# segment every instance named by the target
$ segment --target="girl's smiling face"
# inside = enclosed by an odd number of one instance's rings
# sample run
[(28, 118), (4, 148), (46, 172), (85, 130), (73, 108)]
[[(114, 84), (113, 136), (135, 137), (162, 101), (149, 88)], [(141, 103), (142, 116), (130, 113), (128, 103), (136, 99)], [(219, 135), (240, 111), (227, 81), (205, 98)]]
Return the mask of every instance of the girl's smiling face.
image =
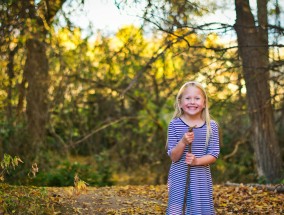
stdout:
[(184, 114), (186, 114), (192, 116), (199, 116), (201, 117), (202, 112), (205, 107), (205, 98), (201, 90), (197, 87), (193, 86), (190, 86), (186, 88), (182, 94), (179, 104), (180, 108), (182, 108)]

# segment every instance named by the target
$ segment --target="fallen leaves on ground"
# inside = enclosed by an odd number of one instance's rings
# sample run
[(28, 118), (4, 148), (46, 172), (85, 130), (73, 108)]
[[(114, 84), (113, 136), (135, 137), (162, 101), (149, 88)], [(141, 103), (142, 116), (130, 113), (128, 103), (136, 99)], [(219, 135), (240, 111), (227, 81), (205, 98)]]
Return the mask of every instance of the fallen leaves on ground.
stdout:
[(263, 187), (247, 186), (241, 184), (238, 186), (224, 186), (218, 185), (214, 186), (214, 199), (215, 207), (217, 211), (217, 214), (276, 214), (284, 214), (284, 194), (266, 190), (264, 186)]
[[(104, 214), (163, 214), (165, 213), (167, 194), (165, 186), (114, 186), (110, 187), (104, 187), (100, 188), (88, 187), (87, 193), (83, 193), (76, 196), (70, 195), (71, 192), (66, 189), (62, 192), (61, 188), (54, 189), (50, 188), (50, 192), (59, 193), (62, 195), (62, 199), (64, 199), (57, 208), (61, 208), (62, 212), (66, 214), (99, 214), (97, 215)], [(70, 202), (67, 204), (65, 203)]]
[[(45, 188), (47, 191), (48, 201), (43, 199), (43, 203), (49, 204), (49, 213), (43, 213), (41, 214), (62, 214), (75, 215), (79, 214), (88, 215), (124, 215), (131, 214), (136, 215), (165, 214), (167, 203), (167, 189), (166, 185), (151, 186), (153, 185), (129, 186), (118, 186), (95, 188), (97, 187), (88, 187), (78, 192), (74, 187), (54, 188), (51, 187)], [(217, 215), (218, 214), (284, 214), (284, 193), (278, 193), (268, 190), (263, 187), (246, 186), (242, 184), (238, 186), (214, 185), (214, 202)], [(35, 203), (39, 201), (34, 195), (42, 195), (42, 192), (29, 192), (29, 204), (32, 205), (32, 201), (38, 200)], [(0, 205), (4, 202), (3, 193), (0, 193)], [(17, 192), (10, 195), (20, 195), (21, 190)], [(17, 214), (17, 208), (13, 208), (15, 214)], [(50, 208), (53, 208), (52, 213), (50, 212)], [(22, 214), (29, 214), (22, 211)], [(38, 188), (42, 190), (44, 188)]]

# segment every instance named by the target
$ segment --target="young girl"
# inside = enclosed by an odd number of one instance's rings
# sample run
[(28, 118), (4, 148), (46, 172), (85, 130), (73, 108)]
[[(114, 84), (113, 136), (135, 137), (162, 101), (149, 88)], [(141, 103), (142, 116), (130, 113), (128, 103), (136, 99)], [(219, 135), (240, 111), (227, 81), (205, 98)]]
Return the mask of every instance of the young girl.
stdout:
[[(201, 84), (195, 81), (191, 81), (184, 84), (179, 91), (176, 98), (174, 115), (168, 127), (168, 131), (167, 152), (172, 161), (168, 177), (168, 200), (167, 215), (179, 215), (183, 214), (190, 215), (210, 215), (215, 214), (213, 200), (213, 188), (211, 174), (209, 165), (215, 162), (220, 152), (219, 145), (219, 135), (217, 123), (209, 118), (208, 99), (205, 91)], [(186, 182), (187, 177), (188, 165), (190, 165), (190, 180)], [(192, 147), (192, 152), (188, 153), (189, 143)], [(192, 132), (188, 132), (188, 129), (194, 127)], [(183, 212), (183, 205), (186, 201), (185, 209)], [(187, 182), (188, 186), (187, 193), (185, 196)]]

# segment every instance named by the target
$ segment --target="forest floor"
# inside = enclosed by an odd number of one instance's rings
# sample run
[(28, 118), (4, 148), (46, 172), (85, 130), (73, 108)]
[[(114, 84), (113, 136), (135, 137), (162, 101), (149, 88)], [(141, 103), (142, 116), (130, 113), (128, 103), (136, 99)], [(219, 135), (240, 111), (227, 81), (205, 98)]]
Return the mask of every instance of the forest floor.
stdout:
[[(0, 184), (0, 215), (5, 214), (58, 214), (75, 215), (79, 214), (86, 215), (136, 215), (165, 214), (167, 199), (167, 189), (166, 185), (151, 186), (153, 185), (130, 186), (92, 187), (85, 186), (56, 188), (54, 187), (41, 188), (29, 187), (28, 190), (26, 188), (7, 185), (4, 186)], [(284, 192), (278, 193), (264, 186), (251, 186), (239, 184), (240, 185), (214, 185), (214, 203), (217, 214), (284, 214)]]
[[(77, 195), (72, 195), (68, 189), (62, 192), (62, 188), (58, 188), (58, 190), (50, 189), (55, 194), (59, 195), (59, 200), (58, 209), (64, 214), (86, 214), (94, 215), (117, 214), (121, 215), (134, 214), (143, 214), (147, 215), (154, 214), (165, 214), (167, 199), (167, 188), (165, 185), (155, 186), (117, 186), (97, 188), (89, 188), (81, 193), (77, 193)], [(284, 193), (277, 193), (272, 190), (270, 192), (266, 187), (246, 186), (241, 184), (236, 186), (216, 185), (214, 187), (214, 201), (217, 214), (284, 214)]]

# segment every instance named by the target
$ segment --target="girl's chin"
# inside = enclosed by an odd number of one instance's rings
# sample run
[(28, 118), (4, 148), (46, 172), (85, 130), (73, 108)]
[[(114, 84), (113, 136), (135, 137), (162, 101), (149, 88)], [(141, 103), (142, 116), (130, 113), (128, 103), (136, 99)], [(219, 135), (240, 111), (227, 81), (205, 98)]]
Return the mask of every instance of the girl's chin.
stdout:
[(201, 112), (193, 111), (188, 111), (185, 113), (191, 116), (193, 116), (201, 114)]

